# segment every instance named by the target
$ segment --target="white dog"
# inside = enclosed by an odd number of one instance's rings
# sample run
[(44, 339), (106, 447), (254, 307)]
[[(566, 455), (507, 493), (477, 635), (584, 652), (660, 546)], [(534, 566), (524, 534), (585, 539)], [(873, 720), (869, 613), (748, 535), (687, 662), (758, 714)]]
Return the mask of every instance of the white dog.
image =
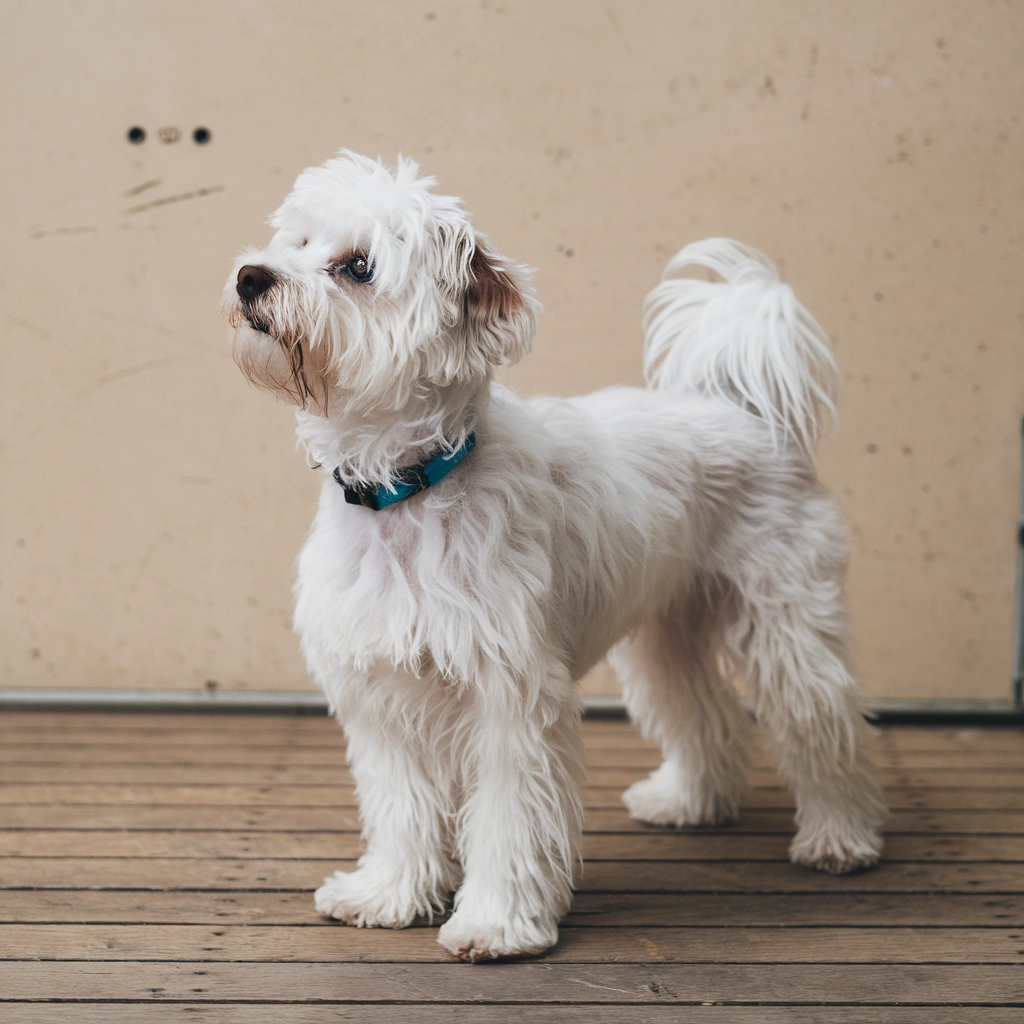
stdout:
[[(491, 382), (494, 368), (527, 355), (541, 313), (527, 269), (504, 258), (473, 227), (459, 199), (437, 195), (412, 160), (393, 167), (344, 151), (325, 165), (304, 171), (270, 223), (277, 230), (266, 249), (239, 257), (225, 293), (237, 361), (249, 378), (296, 403), (299, 438), (323, 479), (319, 511), (299, 561), (295, 620), (307, 664), (345, 729), (367, 845), (356, 870), (328, 877), (314, 897), (321, 913), (360, 926), (403, 927), (455, 905), (438, 938), (451, 953), (469, 961), (538, 953), (554, 945), (580, 857), (584, 765), (575, 682), (606, 653), (621, 676), (631, 715), (663, 748), (663, 765), (623, 795), (631, 815), (645, 822), (677, 826), (721, 823), (735, 816), (744, 790), (753, 727), (733, 680), (745, 681), (757, 720), (772, 734), (797, 805), (792, 861), (830, 872), (849, 872), (878, 860), (883, 809), (849, 658), (843, 591), (846, 544), (840, 513), (816, 478), (812, 458), (821, 415), (832, 410), (835, 366), (821, 330), (763, 255), (725, 239), (711, 239), (682, 249), (646, 302), (648, 390), (620, 387), (573, 399), (522, 399)], [(717, 272), (721, 283), (674, 277), (690, 264)]]

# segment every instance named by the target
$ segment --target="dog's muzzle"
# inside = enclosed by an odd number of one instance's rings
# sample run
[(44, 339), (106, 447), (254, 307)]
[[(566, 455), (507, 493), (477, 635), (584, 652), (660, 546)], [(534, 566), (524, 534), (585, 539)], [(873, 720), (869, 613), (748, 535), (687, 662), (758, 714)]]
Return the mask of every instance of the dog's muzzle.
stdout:
[(276, 282), (276, 277), (268, 268), (256, 265), (244, 265), (237, 274), (236, 291), (241, 301), (242, 312), (249, 324), (254, 330), (266, 334), (270, 333), (269, 324), (251, 309), (251, 305), (254, 301), (270, 289)]
[(251, 302), (270, 289), (276, 283), (276, 278), (272, 271), (265, 267), (256, 265), (245, 265), (238, 271), (236, 290), (243, 303)]

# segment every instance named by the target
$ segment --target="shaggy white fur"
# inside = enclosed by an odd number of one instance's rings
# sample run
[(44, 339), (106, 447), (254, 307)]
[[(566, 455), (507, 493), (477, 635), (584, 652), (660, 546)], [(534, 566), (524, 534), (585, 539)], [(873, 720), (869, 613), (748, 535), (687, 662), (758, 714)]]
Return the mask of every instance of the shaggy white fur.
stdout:
[[(225, 291), (238, 361), (249, 377), (298, 403), (298, 436), (324, 477), (319, 511), (299, 561), (295, 622), (307, 663), (345, 730), (367, 846), (356, 871), (331, 875), (315, 895), (320, 912), (359, 926), (402, 927), (455, 905), (438, 938), (458, 958), (476, 960), (538, 953), (554, 945), (579, 863), (584, 770), (575, 682), (607, 652), (622, 678), (631, 715), (664, 749), (664, 765), (623, 795), (632, 816), (661, 825), (716, 824), (735, 817), (744, 788), (753, 727), (735, 682), (745, 684), (756, 717), (775, 741), (798, 807), (793, 861), (836, 873), (872, 865), (879, 857), (882, 805), (849, 658), (843, 593), (846, 541), (841, 516), (815, 477), (811, 455), (821, 413), (832, 410), (835, 369), (824, 335), (764, 256), (728, 240), (712, 239), (682, 249), (647, 302), (648, 390), (620, 387), (573, 399), (520, 399), (491, 381), (493, 368), (527, 354), (540, 312), (527, 270), (500, 257), (472, 227), (460, 201), (437, 195), (412, 161), (400, 159), (396, 168), (344, 151), (325, 165), (305, 171), (271, 223), (277, 230), (267, 249), (242, 254)], [(460, 445), (473, 430), (477, 449), (438, 485), (380, 513), (348, 503), (332, 472), (348, 485), (387, 484), (399, 469)], [(692, 264), (720, 273), (718, 283), (673, 276)]]

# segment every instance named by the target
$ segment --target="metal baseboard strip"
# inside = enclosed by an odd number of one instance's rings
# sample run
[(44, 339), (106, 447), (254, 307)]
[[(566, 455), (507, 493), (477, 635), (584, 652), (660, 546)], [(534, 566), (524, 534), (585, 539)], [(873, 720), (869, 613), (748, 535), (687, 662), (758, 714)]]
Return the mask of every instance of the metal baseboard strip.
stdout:
[[(168, 690), (162, 691), (88, 689), (44, 689), (10, 688), (0, 690), (0, 710), (98, 711), (111, 712), (188, 712), (265, 713), (327, 715), (326, 699), (318, 693), (275, 691)], [(867, 702), (871, 717), (881, 723), (929, 724), (1024, 725), (1024, 714), (1010, 701), (954, 700), (877, 700)], [(626, 716), (624, 704), (618, 696), (588, 696), (583, 697), (585, 716), (596, 718), (621, 718)]]
[(868, 709), (872, 718), (882, 724), (898, 724), (1015, 725), (1024, 725), (1024, 712), (1010, 700), (1000, 701), (994, 700), (878, 699), (868, 701)]
[(44, 689), (13, 688), (0, 690), (0, 710), (98, 711), (109, 712), (239, 712), (327, 715), (328, 711), (327, 701), (320, 693), (280, 691), (166, 690), (127, 690), (60, 688)]

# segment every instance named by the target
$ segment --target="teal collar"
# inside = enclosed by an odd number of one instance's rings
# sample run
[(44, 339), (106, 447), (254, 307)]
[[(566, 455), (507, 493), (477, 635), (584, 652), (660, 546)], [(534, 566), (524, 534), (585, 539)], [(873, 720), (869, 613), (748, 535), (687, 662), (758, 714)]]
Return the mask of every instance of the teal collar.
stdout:
[(455, 468), (475, 447), (476, 442), (475, 433), (470, 433), (459, 448), (450, 453), (438, 452), (426, 462), (400, 469), (395, 477), (386, 485), (350, 487), (344, 483), (337, 468), (333, 472), (334, 479), (344, 490), (345, 501), (350, 504), (360, 505), (378, 511), (401, 502), (414, 495), (436, 484)]

